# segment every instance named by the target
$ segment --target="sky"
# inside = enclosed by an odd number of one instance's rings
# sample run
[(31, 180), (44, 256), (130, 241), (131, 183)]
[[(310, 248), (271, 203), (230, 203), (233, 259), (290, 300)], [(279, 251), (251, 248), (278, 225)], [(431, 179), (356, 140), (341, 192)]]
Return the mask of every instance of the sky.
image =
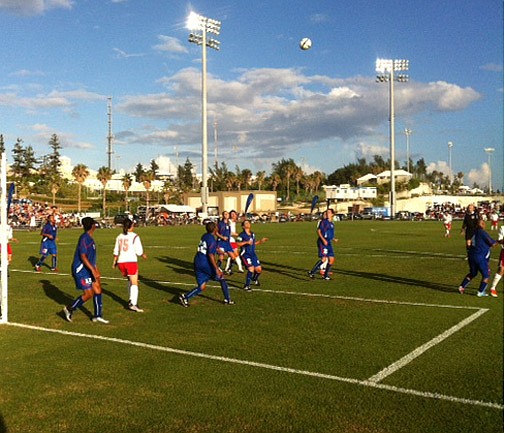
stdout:
[[(208, 34), (220, 41), (220, 50), (207, 49), (208, 122), (208, 165), (225, 162), (228, 168), (271, 172), (272, 163), (291, 158), (308, 173), (318, 170), (330, 174), (344, 165), (377, 155), (389, 159), (389, 84), (376, 82), (376, 58), (409, 59), (409, 81), (394, 83), (396, 159), (403, 165), (407, 158), (407, 137), (404, 131), (410, 128), (409, 153), (414, 162), (423, 157), (429, 169), (450, 173), (449, 159), (454, 173), (463, 172), (465, 184), (487, 186), (491, 169), (493, 186), (503, 191), (504, 142), (503, 59), (503, 0), (384, 0), (377, 2), (358, 0), (320, 0), (311, 2), (296, 0), (197, 0), (190, 2), (167, 0), (0, 0), (0, 72), (0, 133), (4, 134), (9, 162), (13, 145), (18, 137), (40, 157), (50, 153), (49, 140), (53, 133), (61, 139), (61, 154), (94, 170), (107, 165), (108, 97), (112, 100), (113, 169), (131, 172), (139, 162), (147, 168), (154, 159), (163, 171), (171, 164), (183, 165), (187, 157), (201, 173), (202, 149), (202, 47), (188, 42), (187, 18), (191, 10), (222, 22), (219, 36)], [(312, 40), (312, 49), (303, 52), (298, 42), (306, 36)], [(483, 148), (495, 148), (490, 155)]]

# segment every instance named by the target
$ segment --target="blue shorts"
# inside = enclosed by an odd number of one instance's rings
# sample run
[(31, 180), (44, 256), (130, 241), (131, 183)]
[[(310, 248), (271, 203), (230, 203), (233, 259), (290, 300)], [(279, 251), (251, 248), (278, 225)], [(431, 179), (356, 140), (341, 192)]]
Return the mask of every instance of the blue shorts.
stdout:
[(244, 255), (240, 257), (242, 257), (242, 260), (244, 264), (247, 268), (252, 267), (257, 267), (261, 266), (261, 264), (257, 256), (255, 255)]
[(483, 279), (488, 279), (490, 275), (489, 262), (488, 258), (484, 257), (476, 257), (471, 255), (468, 257), (470, 272), (472, 278), (476, 276), (480, 271)]
[(216, 273), (215, 269), (210, 266), (195, 265), (195, 275), (197, 283), (199, 287), (206, 283), (210, 280), (219, 281), (223, 280), (223, 277), (219, 278)]
[(41, 245), (40, 250), (40, 254), (44, 256), (53, 255), (57, 255), (57, 246), (53, 243), (46, 242), (42, 242)]
[(93, 276), (90, 271), (86, 268), (83, 268), (80, 272), (76, 273), (73, 274), (73, 275), (77, 290), (87, 290), (92, 289), (92, 285), (95, 280)]
[(226, 253), (230, 252), (234, 252), (234, 250), (229, 241), (227, 241), (219, 240), (217, 246), (218, 252), (222, 252)]
[(318, 254), (320, 258), (327, 257), (334, 257), (333, 245), (332, 244), (330, 240), (326, 246), (320, 241), (319, 240), (317, 244), (318, 246)]

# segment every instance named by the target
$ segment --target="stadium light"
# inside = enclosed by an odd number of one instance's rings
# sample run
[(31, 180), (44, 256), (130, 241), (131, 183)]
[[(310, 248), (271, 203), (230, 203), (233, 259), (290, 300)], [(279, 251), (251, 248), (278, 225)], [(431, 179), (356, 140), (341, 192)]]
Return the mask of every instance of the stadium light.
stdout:
[(452, 149), (454, 145), (452, 141), (449, 141), (448, 144), (448, 155), (449, 173), (450, 183), (452, 186), (453, 180), (452, 159)]
[(202, 46), (202, 189), (201, 194), (202, 212), (206, 213), (208, 204), (208, 159), (207, 104), (207, 63), (206, 48), (208, 47), (216, 50), (220, 50), (220, 42), (212, 38), (207, 38), (207, 33), (219, 35), (221, 27), (221, 22), (216, 20), (205, 17), (195, 13), (191, 12), (187, 18), (186, 27), (192, 31), (188, 38), (189, 42)]
[(488, 148), (484, 148), (484, 150), (488, 155), (489, 178), (488, 181), (488, 193), (491, 194), (492, 190), (492, 168), (491, 161), (492, 155), (495, 150), (495, 148), (486, 147)]
[(411, 135), (413, 131), (411, 129), (407, 128), (405, 128), (404, 132), (406, 136), (407, 152), (407, 172), (411, 173), (410, 172), (410, 135)]
[(380, 83), (389, 82), (390, 120), (390, 161), (391, 159), (390, 180), (391, 189), (390, 198), (390, 207), (391, 219), (394, 219), (395, 215), (396, 200), (395, 181), (395, 177), (394, 173), (395, 169), (395, 122), (394, 99), (394, 81), (407, 82), (409, 77), (404, 74), (397, 74), (397, 72), (406, 71), (409, 69), (409, 60), (376, 59), (376, 73), (377, 71), (376, 81)]

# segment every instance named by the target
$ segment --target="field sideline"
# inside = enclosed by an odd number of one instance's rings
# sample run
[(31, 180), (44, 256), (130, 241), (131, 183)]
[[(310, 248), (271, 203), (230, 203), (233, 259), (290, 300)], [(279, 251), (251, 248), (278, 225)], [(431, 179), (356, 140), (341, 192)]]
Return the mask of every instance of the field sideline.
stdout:
[[(67, 270), (79, 231), (60, 231), (58, 274), (31, 271), (38, 247), (38, 234), (17, 232), (10, 281), (9, 325), (0, 328), (6, 371), (0, 379), (0, 411), (5, 431), (232, 431), (305, 431), (412, 432), (503, 431), (503, 282), (498, 299), (474, 297), (476, 281), (464, 296), (455, 291), (467, 268), (464, 258), (464, 240), (458, 236), (444, 240), (441, 226), (431, 223), (357, 221), (337, 223), (336, 264), (332, 281), (310, 281), (305, 274), (316, 258), (314, 223), (262, 224), (253, 226), (254, 232), (271, 240), (257, 249), (264, 268), (260, 286), (251, 293), (242, 292), (243, 274), (233, 274), (229, 279), (236, 306), (222, 306), (220, 289), (213, 285), (186, 310), (176, 304), (177, 295), (194, 287), (191, 261), (203, 227), (138, 228), (149, 258), (141, 263), (140, 303), (147, 313), (137, 314), (126, 311), (125, 283), (111, 267), (113, 241), (119, 230), (99, 230), (95, 235), (104, 285), (104, 312), (111, 325), (100, 326), (88, 320), (90, 305), (69, 324), (62, 319), (61, 306), (77, 295)], [(81, 401), (100, 401), (98, 413), (90, 409), (79, 416), (76, 412)], [(494, 273), (499, 252), (496, 248), (490, 265)], [(91, 361), (93, 374), (85, 365)], [(71, 380), (76, 373), (82, 380)]]

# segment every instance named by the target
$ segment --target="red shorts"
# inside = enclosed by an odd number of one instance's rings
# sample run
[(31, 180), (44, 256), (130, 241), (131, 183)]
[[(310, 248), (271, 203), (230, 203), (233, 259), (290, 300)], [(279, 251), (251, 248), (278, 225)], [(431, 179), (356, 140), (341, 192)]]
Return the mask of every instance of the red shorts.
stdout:
[(122, 275), (126, 277), (130, 276), (135, 275), (138, 273), (138, 263), (136, 262), (127, 262), (123, 263), (119, 263), (118, 266), (119, 270), (121, 271)]
[[(12, 255), (12, 247), (10, 243), (8, 243), (7, 246), (7, 251), (8, 255)], [(0, 246), (1, 248), (1, 244)]]
[(234, 251), (235, 250), (238, 248), (238, 247), (236, 242), (230, 242), (230, 244)]

